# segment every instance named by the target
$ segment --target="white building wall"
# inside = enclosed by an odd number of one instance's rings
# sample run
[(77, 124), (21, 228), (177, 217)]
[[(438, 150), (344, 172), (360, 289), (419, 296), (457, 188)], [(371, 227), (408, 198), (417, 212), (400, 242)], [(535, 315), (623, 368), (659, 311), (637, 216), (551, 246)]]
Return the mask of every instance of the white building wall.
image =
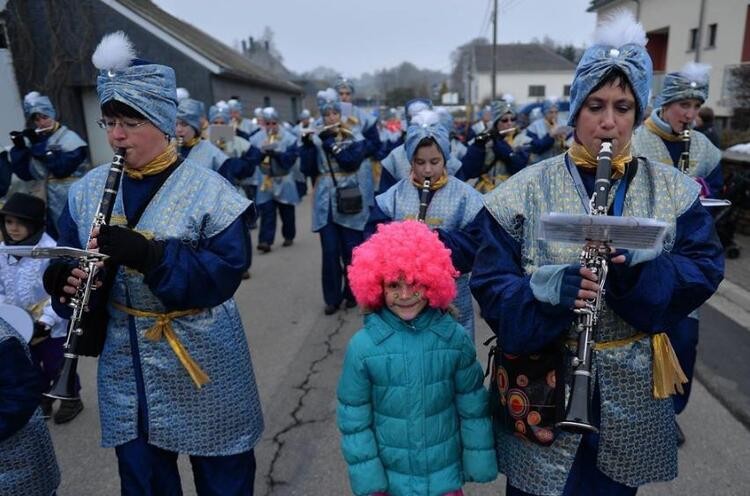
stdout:
[[(730, 116), (733, 110), (721, 103), (726, 68), (740, 63), (747, 8), (750, 3), (746, 0), (705, 0), (702, 38), (700, 42), (700, 62), (710, 64), (712, 68), (707, 105), (713, 108), (717, 116)], [(641, 0), (640, 20), (647, 32), (669, 27), (666, 68), (667, 72), (678, 71), (686, 62), (695, 61), (696, 52), (689, 49), (690, 30), (699, 26), (701, 0)], [(622, 0), (600, 9), (597, 13), (599, 19), (610, 14), (617, 9), (626, 8), (636, 13), (636, 3), (631, 0)], [(714, 48), (707, 48), (708, 38), (708, 28), (709, 24), (717, 24), (717, 34)]]
[[(564, 87), (571, 84), (574, 71), (546, 71), (524, 72), (497, 72), (496, 85), (498, 98), (505, 94), (509, 94), (514, 97), (516, 104), (520, 105), (541, 100), (536, 97), (529, 97), (529, 85), (545, 85), (545, 98), (556, 97), (561, 100), (564, 96)], [(473, 103), (478, 103), (491, 98), (492, 83), (490, 73), (478, 73), (475, 78), (476, 90), (473, 95)]]
[[(11, 147), (9, 133), (14, 130), (21, 130), (25, 127), (24, 116), (22, 106), (14, 69), (12, 55), (10, 49), (0, 49), (0, 148)], [(8, 0), (0, 0), (0, 12), (4, 11)]]

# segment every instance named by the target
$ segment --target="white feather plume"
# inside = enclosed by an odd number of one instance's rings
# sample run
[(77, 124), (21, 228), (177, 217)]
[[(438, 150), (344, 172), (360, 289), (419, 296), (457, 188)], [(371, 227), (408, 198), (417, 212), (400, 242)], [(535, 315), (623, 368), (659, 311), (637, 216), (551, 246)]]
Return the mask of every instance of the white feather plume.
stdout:
[(35, 91), (31, 91), (24, 96), (24, 102), (28, 103), (29, 104), (33, 104), (41, 95), (39, 92)]
[(101, 70), (122, 70), (129, 67), (136, 54), (132, 44), (126, 34), (122, 31), (118, 31), (104, 36), (92, 56), (92, 61), (95, 67)]
[(515, 98), (511, 94), (507, 93), (504, 93), (502, 97), (503, 100), (508, 103), (513, 103), (515, 102)]
[(627, 44), (637, 44), (643, 46), (647, 44), (647, 39), (645, 31), (642, 25), (636, 21), (632, 11), (625, 9), (619, 9), (605, 19), (599, 24), (595, 30), (593, 38), (594, 44), (616, 47), (620, 47)]
[(322, 90), (317, 92), (317, 98), (325, 101), (330, 102), (334, 101), (338, 99), (338, 93), (332, 88), (327, 88), (326, 90)]
[(429, 106), (426, 102), (420, 101), (415, 101), (410, 104), (406, 110), (409, 117), (414, 117), (419, 113), (425, 110), (429, 110)]
[(689, 80), (701, 83), (706, 83), (709, 78), (711, 66), (707, 64), (693, 62), (689, 62), (683, 66), (679, 72)]
[(222, 109), (222, 110), (229, 107), (228, 103), (226, 101), (222, 100), (218, 101), (215, 105), (218, 109)]
[(177, 101), (179, 102), (185, 99), (190, 98), (190, 95), (188, 90), (182, 87), (178, 87), (180, 88), (176, 88)]
[(421, 111), (414, 116), (411, 121), (412, 124), (417, 125), (424, 127), (428, 127), (439, 123), (440, 118), (438, 113), (432, 110), (427, 109)]

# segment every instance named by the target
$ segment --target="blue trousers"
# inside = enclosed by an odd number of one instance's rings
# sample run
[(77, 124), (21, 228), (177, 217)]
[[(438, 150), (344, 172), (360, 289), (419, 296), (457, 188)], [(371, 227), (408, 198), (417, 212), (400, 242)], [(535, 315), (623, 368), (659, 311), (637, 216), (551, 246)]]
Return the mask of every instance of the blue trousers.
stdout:
[[(177, 465), (178, 453), (159, 448), (148, 443), (145, 436), (141, 435), (136, 439), (115, 448), (118, 461), (118, 466), (121, 482), (121, 495), (126, 496), (182, 496), (180, 476)], [(224, 456), (207, 457), (203, 456), (190, 456), (196, 490), (199, 496), (253, 496), (256, 465), (254, 451), (250, 450), (239, 454)]]
[(281, 218), (282, 226), (282, 235), (285, 240), (292, 240), (296, 237), (295, 214), (295, 206), (293, 205), (280, 203), (274, 200), (258, 205), (260, 218), (259, 243), (264, 243), (270, 245), (274, 243), (276, 228), (276, 214), (277, 210)]
[[(638, 488), (629, 487), (615, 481), (604, 474), (597, 468), (598, 434), (585, 434), (582, 439), (564, 489), (563, 496), (634, 496), (637, 492)], [(530, 493), (525, 492), (506, 483), (506, 496), (535, 496)]]
[(319, 231), (322, 253), (322, 283), (324, 300), (326, 305), (339, 306), (344, 298), (354, 301), (353, 296), (346, 280), (346, 268), (351, 262), (353, 249), (363, 241), (363, 232), (341, 226), (330, 221)]
[(697, 319), (686, 317), (679, 322), (674, 329), (667, 332), (676, 355), (680, 364), (688, 379), (688, 383), (683, 386), (684, 390), (684, 394), (677, 394), (672, 396), (675, 410), (675, 414), (680, 414), (686, 407), (690, 394), (697, 353), (697, 349), (699, 334), (699, 322)]

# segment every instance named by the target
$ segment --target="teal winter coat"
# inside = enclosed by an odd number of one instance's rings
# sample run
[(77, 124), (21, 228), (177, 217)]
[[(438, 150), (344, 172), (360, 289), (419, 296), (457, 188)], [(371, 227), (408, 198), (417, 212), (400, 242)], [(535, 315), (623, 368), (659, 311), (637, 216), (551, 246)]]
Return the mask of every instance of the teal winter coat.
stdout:
[(483, 385), (483, 371), (477, 360), (474, 346), (463, 328), (450, 315), (429, 308), (411, 322), (405, 322), (387, 309), (365, 316), (365, 327), (353, 336), (348, 347), (338, 388), (338, 426), (342, 434), (342, 452), (347, 463), (353, 494), (365, 496), (382, 490), (392, 496), (436, 496), (459, 489), (466, 481), (487, 482), (496, 479), (497, 470), (487, 392)]

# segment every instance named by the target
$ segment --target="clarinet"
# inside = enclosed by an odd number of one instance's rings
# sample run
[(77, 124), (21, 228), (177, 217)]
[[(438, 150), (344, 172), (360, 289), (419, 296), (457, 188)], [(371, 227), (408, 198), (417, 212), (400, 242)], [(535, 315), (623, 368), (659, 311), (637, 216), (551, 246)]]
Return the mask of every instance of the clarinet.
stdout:
[(427, 210), (429, 204), (428, 201), (429, 191), (430, 193), (431, 182), (430, 178), (425, 178), (422, 188), (420, 191), (420, 203), (418, 217), (419, 222), (425, 223)]
[(176, 143), (178, 154), (180, 158), (185, 159), (187, 155), (185, 152), (184, 147), (184, 137), (178, 136), (176, 138)]
[[(564, 420), (555, 424), (558, 428), (575, 433), (598, 432), (597, 428), (591, 424), (591, 361), (594, 344), (593, 335), (604, 300), (604, 286), (608, 269), (608, 247), (605, 241), (594, 240), (589, 242), (583, 247), (580, 257), (581, 266), (590, 269), (598, 278), (596, 296), (594, 300), (586, 300), (586, 307), (574, 310), (576, 317), (575, 327), (578, 334), (577, 354), (571, 361), (574, 368), (572, 386)], [(611, 184), (610, 180), (612, 155), (612, 142), (603, 141), (599, 152), (594, 192), (590, 201), (590, 215), (607, 215), (608, 197)]]
[[(50, 398), (65, 400), (80, 399), (74, 387), (79, 353), (79, 341), (83, 333), (82, 320), (87, 309), (91, 294), (95, 287), (95, 279), (99, 258), (88, 257), (80, 260), (78, 268), (86, 273), (85, 281), (78, 288), (68, 304), (73, 310), (69, 322), (66, 342), (63, 346), (64, 350), (64, 360), (60, 374), (50, 390), (44, 395)], [(95, 214), (86, 245), (86, 249), (93, 238), (94, 230), (109, 223), (124, 167), (126, 150), (121, 148), (116, 150), (105, 184), (103, 195)]]
[(690, 153), (689, 153), (691, 137), (691, 132), (689, 128), (685, 128), (680, 134), (680, 136), (684, 146), (684, 148), (679, 158), (678, 165), (679, 170), (687, 175), (689, 173), (690, 163)]

